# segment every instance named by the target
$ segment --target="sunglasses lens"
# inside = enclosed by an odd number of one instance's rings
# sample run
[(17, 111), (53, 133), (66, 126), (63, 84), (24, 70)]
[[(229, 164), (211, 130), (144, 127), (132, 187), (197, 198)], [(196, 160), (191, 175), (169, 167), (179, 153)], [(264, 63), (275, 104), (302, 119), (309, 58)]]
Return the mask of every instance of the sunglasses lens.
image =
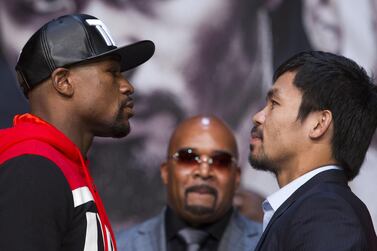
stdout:
[(219, 151), (214, 153), (205, 160), (206, 159), (201, 159), (199, 154), (194, 150), (190, 148), (186, 148), (188, 149), (182, 149), (177, 152), (173, 155), (173, 157), (177, 162), (179, 164), (188, 167), (193, 167), (197, 166), (201, 163), (206, 163), (212, 167), (218, 169), (228, 169), (232, 166), (233, 162), (233, 157), (230, 153), (224, 152)]
[(221, 169), (225, 168), (229, 168), (232, 165), (233, 159), (232, 155), (229, 154), (224, 152), (225, 153), (217, 153), (211, 156), (212, 160), (212, 163), (213, 167)]
[(197, 158), (198, 160), (198, 155), (190, 149), (184, 149), (179, 151), (178, 152), (177, 156), (177, 160), (180, 164), (187, 165), (194, 165), (198, 164)]

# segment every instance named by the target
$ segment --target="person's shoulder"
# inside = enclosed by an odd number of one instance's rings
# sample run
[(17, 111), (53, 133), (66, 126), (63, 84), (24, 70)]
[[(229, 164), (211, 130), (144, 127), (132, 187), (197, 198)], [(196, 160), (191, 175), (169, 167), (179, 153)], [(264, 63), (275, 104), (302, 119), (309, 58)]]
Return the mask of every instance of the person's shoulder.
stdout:
[(362, 210), (367, 210), (365, 205), (351, 190), (346, 184), (330, 183), (324, 183), (318, 185), (314, 187), (298, 200), (299, 206), (304, 207), (309, 206), (313, 206), (313, 208), (326, 208), (334, 204), (339, 206), (335, 207), (343, 210), (343, 211), (347, 209), (351, 210), (352, 209), (357, 211)]
[(134, 237), (136, 237), (136, 235), (145, 234), (145, 233), (153, 230), (157, 228), (155, 227), (160, 227), (163, 222), (163, 220), (161, 214), (158, 215), (136, 225), (130, 228), (124, 232), (124, 237), (128, 239), (130, 239)]
[(333, 223), (337, 226), (342, 225), (354, 226), (356, 228), (363, 228), (370, 225), (371, 220), (369, 212), (364, 203), (351, 191), (347, 185), (329, 184), (324, 184), (319, 187), (311, 189), (308, 193), (297, 200), (292, 207), (292, 212), (295, 216), (293, 220), (295, 222), (322, 222)]
[(5, 174), (12, 176), (13, 175), (17, 175), (18, 178), (27, 177), (39, 176), (41, 180), (45, 176), (52, 178), (57, 177), (64, 177), (58, 166), (52, 161), (44, 157), (39, 155), (29, 154), (25, 154), (15, 157), (11, 158), (0, 164), (0, 173)]
[(139, 243), (144, 243), (147, 239), (151, 237), (151, 234), (156, 236), (159, 235), (159, 229), (162, 229), (163, 219), (162, 215), (160, 214), (156, 216), (138, 224), (131, 227), (127, 229), (118, 231), (116, 234), (118, 248), (121, 250), (131, 250), (138, 249), (141, 244)]
[(9, 191), (27, 196), (32, 194), (41, 196), (41, 191), (48, 191), (48, 194), (59, 194), (59, 196), (65, 195), (64, 197), (71, 201), (71, 190), (65, 176), (56, 164), (50, 160), (44, 157), (37, 155), (27, 154), (9, 159), (0, 165), (0, 187), (12, 188), (28, 187), (28, 189), (10, 189)]
[[(284, 236), (289, 236), (287, 242), (291, 243), (294, 247), (305, 246), (312, 250), (323, 250), (327, 248), (330, 250), (349, 250), (344, 247), (360, 247), (360, 250), (371, 250), (367, 248), (372, 245), (375, 234), (369, 213), (365, 206), (352, 192), (347, 185), (333, 184), (327, 183), (308, 191), (305, 195), (299, 198), (291, 205), (280, 219), (285, 219), (285, 224), (281, 224), (281, 231), (284, 231)], [(302, 233), (311, 233), (309, 236)], [(352, 232), (352, 237), (348, 236)], [(322, 242), (318, 243), (319, 238)]]

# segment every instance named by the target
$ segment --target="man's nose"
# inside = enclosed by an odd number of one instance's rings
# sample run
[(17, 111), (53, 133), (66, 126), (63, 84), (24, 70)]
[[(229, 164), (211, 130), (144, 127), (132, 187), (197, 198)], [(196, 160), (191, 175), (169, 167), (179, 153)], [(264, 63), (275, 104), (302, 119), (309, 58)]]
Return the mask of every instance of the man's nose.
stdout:
[(134, 93), (134, 88), (132, 84), (125, 78), (122, 75), (120, 82), (120, 92), (123, 94), (129, 95)]
[(202, 179), (207, 179), (212, 177), (213, 176), (213, 172), (212, 168), (208, 162), (208, 158), (202, 158), (198, 169), (200, 177), (204, 178)]
[(254, 124), (255, 125), (260, 125), (264, 123), (265, 119), (265, 108), (263, 109), (258, 112), (253, 116), (252, 121)]

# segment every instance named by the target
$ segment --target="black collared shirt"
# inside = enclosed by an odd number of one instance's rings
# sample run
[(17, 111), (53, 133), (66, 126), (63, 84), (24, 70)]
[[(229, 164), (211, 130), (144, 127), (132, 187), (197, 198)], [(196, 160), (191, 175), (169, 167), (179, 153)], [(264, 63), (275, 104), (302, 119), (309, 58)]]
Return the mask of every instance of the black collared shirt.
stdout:
[[(186, 247), (184, 242), (178, 237), (178, 232), (182, 229), (189, 226), (189, 225), (175, 214), (173, 210), (167, 207), (165, 218), (166, 219), (165, 226), (167, 245), (167, 251), (186, 251)], [(197, 229), (205, 231), (209, 233), (209, 237), (204, 242), (201, 246), (200, 251), (212, 251), (217, 250), (223, 234), (228, 224), (233, 211), (231, 208), (220, 220), (212, 224), (205, 225), (198, 228)]]

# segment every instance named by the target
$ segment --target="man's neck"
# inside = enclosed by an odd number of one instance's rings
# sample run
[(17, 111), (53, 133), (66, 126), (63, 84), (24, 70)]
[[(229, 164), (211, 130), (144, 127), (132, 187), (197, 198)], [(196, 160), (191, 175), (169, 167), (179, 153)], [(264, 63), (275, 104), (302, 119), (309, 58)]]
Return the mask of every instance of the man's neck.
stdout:
[(79, 149), (82, 155), (85, 157), (93, 140), (93, 135), (89, 134), (83, 130), (81, 126), (76, 123), (74, 119), (68, 119), (58, 115), (47, 116), (46, 114), (35, 112), (31, 112), (47, 122), (52, 125), (56, 128), (72, 141)]
[(282, 166), (276, 174), (279, 187), (282, 187), (303, 175), (309, 172), (322, 166), (331, 165), (337, 165), (337, 161), (330, 156), (326, 157), (325, 155), (320, 156), (317, 158), (318, 155), (312, 155), (305, 158), (301, 158), (301, 161), (292, 162)]

